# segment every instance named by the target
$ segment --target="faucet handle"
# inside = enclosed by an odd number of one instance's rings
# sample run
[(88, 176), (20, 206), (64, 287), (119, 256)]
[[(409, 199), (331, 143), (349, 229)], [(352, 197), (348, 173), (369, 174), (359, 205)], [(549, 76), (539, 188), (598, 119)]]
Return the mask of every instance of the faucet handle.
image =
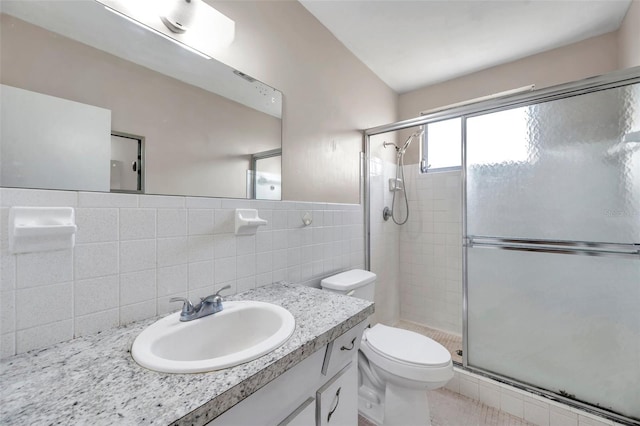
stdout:
[(231, 287), (231, 285), (226, 285), (218, 290), (214, 295), (214, 296), (218, 296), (221, 297), (220, 292), (222, 292), (224, 290), (230, 289)]
[(231, 285), (226, 285), (218, 290), (215, 294), (206, 297), (201, 299), (201, 303), (206, 303), (221, 304), (222, 300), (223, 300), (221, 295), (220, 294), (221, 291), (232, 288), (231, 287)]
[(182, 313), (182, 315), (186, 314), (190, 314), (194, 312), (194, 307), (190, 300), (186, 298), (180, 297), (174, 297), (169, 300), (169, 302), (183, 302)]

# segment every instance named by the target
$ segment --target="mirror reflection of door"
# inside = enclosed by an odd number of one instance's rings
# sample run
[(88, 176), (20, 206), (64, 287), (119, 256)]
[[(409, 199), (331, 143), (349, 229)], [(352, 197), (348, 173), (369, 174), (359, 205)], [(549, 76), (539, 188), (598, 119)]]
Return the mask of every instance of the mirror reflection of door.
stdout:
[(144, 137), (120, 133), (112, 132), (111, 137), (111, 163), (110, 186), (111, 192), (127, 192), (142, 193), (144, 189), (143, 184), (143, 161)]
[(281, 200), (281, 161), (282, 149), (273, 149), (275, 150), (265, 151), (251, 155), (251, 169), (248, 174), (249, 178), (248, 192), (249, 198), (265, 200)]

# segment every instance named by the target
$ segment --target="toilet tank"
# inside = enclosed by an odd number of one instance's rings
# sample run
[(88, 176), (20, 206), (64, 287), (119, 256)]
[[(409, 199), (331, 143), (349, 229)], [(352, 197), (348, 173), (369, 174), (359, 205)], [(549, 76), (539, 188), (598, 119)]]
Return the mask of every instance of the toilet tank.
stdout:
[(374, 301), (376, 274), (369, 271), (354, 269), (337, 274), (326, 278), (321, 281), (321, 287), (326, 290), (332, 291), (343, 294), (356, 297), (370, 301)]

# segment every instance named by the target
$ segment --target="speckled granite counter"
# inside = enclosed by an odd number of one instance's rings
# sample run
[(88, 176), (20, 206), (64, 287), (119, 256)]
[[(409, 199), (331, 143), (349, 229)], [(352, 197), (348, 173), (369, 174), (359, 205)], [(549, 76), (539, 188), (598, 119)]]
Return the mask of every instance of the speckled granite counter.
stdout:
[(369, 316), (373, 311), (373, 303), (307, 287), (282, 283), (256, 289), (228, 299), (233, 300), (252, 300), (269, 302), (286, 307), (296, 318), (296, 328), (292, 336), (284, 345), (267, 355), (236, 367), (209, 373), (197, 374), (163, 374), (142, 368), (130, 357), (129, 350), (134, 339), (143, 329), (159, 318), (155, 318), (98, 334), (9, 358), (0, 362), (0, 425), (49, 425), (53, 424), (100, 425), (144, 425), (149, 424), (202, 425), (213, 419)]

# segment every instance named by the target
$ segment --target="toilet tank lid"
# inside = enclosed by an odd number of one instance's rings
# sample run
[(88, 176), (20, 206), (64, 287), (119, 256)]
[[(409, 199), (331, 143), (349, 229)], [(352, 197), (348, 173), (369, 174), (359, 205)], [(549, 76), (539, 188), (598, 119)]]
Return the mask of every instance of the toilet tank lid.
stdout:
[(321, 281), (321, 286), (328, 289), (342, 291), (348, 291), (370, 283), (375, 281), (377, 276), (373, 272), (357, 269), (346, 271), (326, 278)]

